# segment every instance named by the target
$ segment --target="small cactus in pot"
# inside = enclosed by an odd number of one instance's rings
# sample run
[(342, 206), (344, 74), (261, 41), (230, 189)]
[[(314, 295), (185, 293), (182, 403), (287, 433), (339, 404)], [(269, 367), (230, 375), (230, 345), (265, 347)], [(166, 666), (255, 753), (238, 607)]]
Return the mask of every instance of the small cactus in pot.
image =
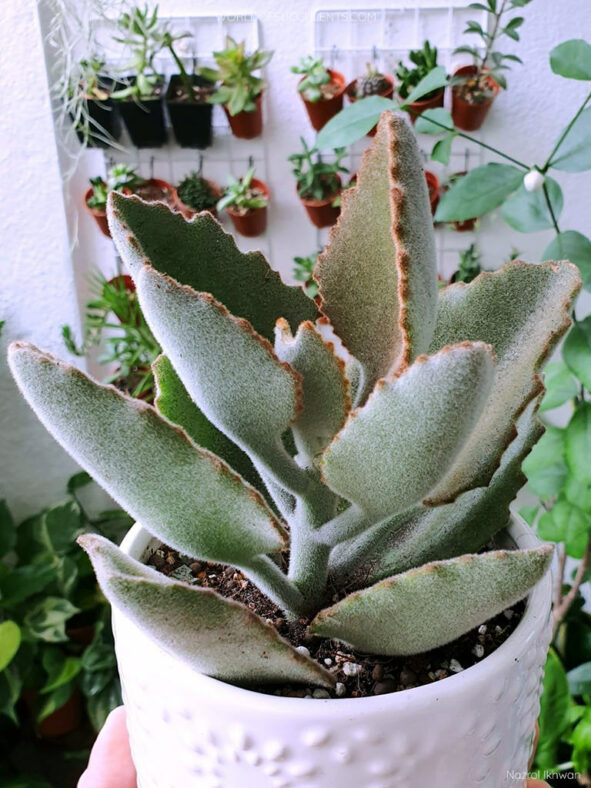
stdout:
[[(543, 391), (539, 368), (570, 324), (569, 311), (580, 284), (577, 268), (566, 262), (531, 265), (515, 260), (497, 271), (438, 291), (431, 213), (420, 155), (410, 128), (402, 118), (386, 112), (360, 170), (356, 186), (343, 194), (342, 214), (315, 269), (321, 307), (300, 289), (284, 285), (259, 252), (241, 253), (208, 212), (188, 222), (164, 207), (114, 193), (110, 198), (110, 225), (117, 248), (132, 273), (143, 312), (164, 353), (155, 364), (156, 408), (135, 401), (27, 344), (18, 342), (10, 348), (10, 366), (21, 390), (49, 431), (148, 532), (184, 555), (236, 567), (291, 618), (306, 619), (311, 635), (339, 640), (368, 654), (413, 655), (449, 642), (525, 597), (549, 566), (552, 548), (490, 550), (491, 539), (508, 524), (509, 504), (523, 483), (520, 464), (543, 431), (536, 414)], [(334, 674), (280, 637), (272, 625), (246, 607), (214, 592), (165, 577), (130, 557), (102, 537), (82, 536), (105, 595), (157, 642), (202, 673), (242, 686), (301, 682), (331, 688)], [(340, 342), (326, 339), (330, 327)]]

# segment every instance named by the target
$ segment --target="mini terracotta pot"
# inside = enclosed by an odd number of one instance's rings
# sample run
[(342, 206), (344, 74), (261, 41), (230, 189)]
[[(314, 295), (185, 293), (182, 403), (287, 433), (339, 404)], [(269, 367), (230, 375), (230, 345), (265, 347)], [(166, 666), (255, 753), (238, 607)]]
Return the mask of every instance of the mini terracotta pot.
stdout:
[[(63, 736), (75, 730), (81, 724), (83, 711), (81, 693), (78, 687), (75, 687), (71, 696), (64, 704), (36, 725), (36, 730), (39, 736), (49, 739)], [(22, 695), (31, 715), (35, 715), (35, 710), (39, 695), (39, 691), (32, 689), (24, 689)]]
[[(267, 206), (246, 212), (248, 213), (241, 214), (227, 206), (226, 210), (232, 221), (237, 232), (246, 237), (255, 237), (260, 235), (265, 232), (267, 225)], [(270, 193), (266, 184), (254, 177), (251, 182), (251, 186), (260, 189), (269, 200)]]
[[(331, 82), (338, 85), (339, 89), (336, 95), (329, 99), (323, 99), (317, 102), (311, 102), (307, 101), (302, 92), (300, 95), (305, 106), (312, 126), (315, 130), (319, 130), (335, 115), (342, 109), (346, 82), (343, 74), (328, 68), (328, 72), (331, 78)], [(301, 84), (304, 78), (300, 79)]]
[(425, 171), (425, 176), (427, 183), (432, 214), (434, 215), (440, 198), (440, 183), (438, 178), (430, 171)]
[[(455, 126), (463, 130), (472, 131), (480, 129), (500, 89), (499, 84), (489, 75), (487, 82), (493, 92), (493, 96), (483, 101), (475, 103), (470, 103), (458, 95), (456, 91), (456, 87), (452, 87), (452, 116)], [(468, 65), (460, 68), (455, 71), (453, 76), (467, 76), (474, 75), (477, 70), (475, 66)]]
[[(310, 220), (316, 227), (320, 228), (329, 227), (335, 224), (340, 214), (341, 206), (333, 206), (333, 203), (340, 193), (340, 190), (322, 200), (310, 199), (303, 198), (298, 194), (299, 198), (307, 213)], [(341, 181), (339, 177), (339, 190)]]
[(228, 119), (232, 132), (235, 137), (243, 139), (251, 139), (259, 136), (262, 132), (263, 127), (262, 114), (262, 93), (255, 100), (256, 109), (252, 112), (243, 111), (233, 116), (229, 113), (227, 106), (223, 104), (223, 108)]
[(414, 125), (417, 116), (429, 109), (440, 107), (443, 107), (444, 103), (444, 90), (442, 87), (434, 96), (414, 102), (408, 105), (410, 119), (412, 124)]
[(104, 235), (110, 238), (111, 236), (108, 225), (106, 211), (98, 208), (93, 208), (88, 205), (88, 201), (91, 197), (94, 189), (91, 187), (85, 192), (84, 199), (84, 206), (86, 210), (95, 220), (99, 228)]
[[(184, 203), (179, 196), (178, 189), (175, 189), (175, 207), (178, 212), (182, 214), (185, 219), (189, 220), (199, 212)], [(214, 182), (204, 178), (210, 189), (215, 195), (218, 200), (221, 196), (222, 190), (220, 186)], [(218, 215), (216, 206), (214, 206), (205, 210), (217, 218)]]
[[(147, 202), (163, 202), (171, 208), (176, 204), (177, 197), (175, 187), (165, 180), (157, 178), (149, 178), (151, 179), (146, 179), (144, 183), (135, 189), (133, 193), (136, 194)], [(142, 195), (142, 189), (150, 188), (151, 187), (157, 190), (161, 190), (163, 196), (159, 197), (147, 197)]]
[[(355, 96), (355, 90), (357, 79), (355, 79), (347, 85), (345, 92), (349, 102), (353, 104), (358, 100)], [(385, 98), (389, 98), (393, 96), (394, 88), (394, 78), (388, 75), (383, 75), (388, 82), (390, 87), (377, 95)], [(367, 136), (375, 136), (377, 129), (377, 123), (367, 134)]]

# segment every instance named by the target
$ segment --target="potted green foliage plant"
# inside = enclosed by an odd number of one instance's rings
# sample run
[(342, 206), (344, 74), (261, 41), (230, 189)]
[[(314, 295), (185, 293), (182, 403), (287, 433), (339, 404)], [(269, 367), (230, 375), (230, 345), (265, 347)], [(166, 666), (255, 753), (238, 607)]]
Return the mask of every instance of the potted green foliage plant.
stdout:
[(302, 283), (305, 291), (308, 296), (315, 299), (318, 297), (318, 284), (314, 279), (313, 275), (320, 251), (304, 257), (299, 256), (293, 257), (294, 266), (292, 270), (293, 275), (296, 280)]
[(486, 31), (478, 21), (468, 21), (464, 34), (477, 36), (480, 40), (480, 45), (473, 46), (463, 45), (454, 50), (454, 54), (467, 54), (472, 56), (474, 64), (463, 66), (455, 70), (451, 81), (452, 89), (452, 114), (454, 125), (461, 129), (471, 131), (481, 127), (500, 88), (507, 88), (507, 83), (503, 72), (509, 69), (508, 62), (523, 62), (514, 54), (504, 54), (496, 50), (496, 43), (503, 35), (519, 42), (518, 30), (525, 20), (520, 16), (515, 16), (510, 19), (505, 18), (506, 14), (528, 4), (532, 0), (487, 0), (487, 3), (474, 3), (472, 7), (487, 11), (489, 17)]
[[(393, 97), (394, 87), (394, 81), (393, 77), (381, 73), (374, 64), (368, 62), (366, 68), (366, 73), (358, 77), (348, 84), (345, 92), (350, 103), (353, 103), (359, 99), (375, 95), (387, 98)], [(374, 136), (378, 127), (376, 125), (368, 132), (368, 136)]]
[[(113, 609), (118, 661), (126, 698), (131, 745), (140, 784), (190, 785), (194, 782), (252, 787), (312, 780), (318, 788), (391, 783), (411, 788), (507, 784), (509, 771), (526, 772), (549, 636), (551, 578), (545, 574), (553, 553), (507, 508), (523, 482), (519, 465), (543, 432), (536, 413), (541, 396), (540, 366), (569, 326), (572, 301), (581, 285), (577, 268), (565, 261), (531, 265), (520, 261), (438, 292), (432, 219), (420, 151), (406, 121), (386, 111), (315, 272), (321, 308), (300, 289), (286, 286), (258, 252), (244, 255), (206, 212), (189, 222), (164, 207), (114, 193), (109, 200), (114, 240), (135, 281), (141, 307), (165, 355), (159, 364), (156, 409), (126, 397), (23, 341), (10, 346), (9, 363), (17, 384), (46, 427), (137, 521), (120, 549), (98, 535), (81, 537)], [(226, 458), (239, 449), (261, 477), (257, 488), (246, 483)], [(174, 570), (158, 571), (157, 551)], [(332, 326), (335, 341), (326, 340), (320, 330)]]
[(467, 248), (459, 253), (459, 262), (458, 269), (455, 271), (450, 279), (450, 283), (459, 282), (468, 283), (472, 281), (481, 273), (482, 269), (480, 263), (481, 255), (474, 242)]
[(269, 200), (269, 190), (266, 184), (261, 180), (254, 178), (255, 168), (251, 166), (242, 178), (237, 179), (232, 176), (228, 176), (228, 184), (217, 204), (217, 211), (226, 210), (232, 221), (237, 232), (248, 237), (258, 236), (265, 232), (267, 224), (267, 208)]
[(299, 198), (313, 224), (319, 228), (331, 226), (336, 222), (340, 212), (340, 203), (334, 204), (340, 194), (342, 185), (340, 175), (349, 171), (341, 164), (346, 151), (343, 147), (334, 151), (335, 157), (333, 161), (327, 161), (322, 158), (321, 154), (308, 146), (304, 138), (300, 138), (302, 146), (302, 152), (293, 154), (288, 157), (288, 161), (292, 164), (292, 172), (296, 179), (296, 189)]
[(217, 204), (221, 197), (221, 189), (219, 185), (203, 177), (200, 172), (191, 172), (182, 179), (176, 188), (176, 207), (187, 220), (197, 213), (203, 211), (208, 211), (217, 217)]
[(108, 225), (106, 210), (107, 198), (110, 191), (115, 190), (130, 193), (146, 181), (136, 173), (136, 168), (123, 163), (113, 164), (108, 170), (106, 180), (101, 175), (90, 179), (91, 185), (84, 195), (84, 205), (88, 213), (93, 216), (99, 228), (107, 237), (111, 237)]
[(219, 83), (216, 90), (208, 99), (209, 103), (222, 105), (235, 137), (250, 139), (261, 135), (263, 126), (262, 113), (262, 96), (266, 84), (262, 77), (254, 74), (269, 63), (273, 55), (272, 51), (257, 50), (247, 55), (244, 41), (238, 43), (231, 36), (227, 36), (224, 50), (213, 53), (217, 68), (200, 67), (197, 74), (212, 83)]
[[(397, 92), (402, 100), (407, 99), (423, 79), (437, 67), (438, 50), (426, 40), (421, 50), (410, 50), (408, 57), (413, 65), (409, 67), (399, 60), (395, 73)], [(425, 110), (443, 106), (444, 96), (444, 87), (437, 87), (416, 101), (411, 102), (407, 108), (413, 124), (417, 116), (422, 114)]]
[(117, 85), (116, 80), (105, 75), (105, 60), (101, 57), (95, 55), (79, 61), (74, 74), (70, 76), (70, 83), (67, 94), (67, 107), (75, 130), (79, 140), (90, 147), (99, 147), (106, 148), (119, 139), (121, 132), (121, 120), (111, 94)]
[(114, 40), (130, 49), (132, 56), (129, 66), (133, 74), (124, 78), (125, 86), (113, 92), (110, 97), (117, 100), (120, 113), (133, 143), (137, 148), (152, 147), (161, 147), (166, 140), (166, 132), (162, 100), (164, 85), (164, 77), (155, 71), (154, 60), (165, 45), (165, 29), (159, 21), (157, 4), (151, 12), (147, 4), (143, 8), (135, 6), (121, 14), (117, 21), (119, 33)]
[(300, 59), (299, 63), (291, 68), (291, 72), (302, 75), (298, 85), (298, 89), (313, 128), (319, 130), (335, 115), (342, 109), (343, 99), (346, 83), (343, 74), (332, 69), (326, 68), (322, 59), (310, 55)]

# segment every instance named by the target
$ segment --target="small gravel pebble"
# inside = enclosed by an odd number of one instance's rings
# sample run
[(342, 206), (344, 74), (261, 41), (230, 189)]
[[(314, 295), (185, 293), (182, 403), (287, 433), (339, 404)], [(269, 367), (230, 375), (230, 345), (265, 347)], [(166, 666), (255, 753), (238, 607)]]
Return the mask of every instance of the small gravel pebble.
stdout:
[(374, 666), (372, 673), (372, 679), (375, 681), (380, 681), (384, 676), (385, 671), (383, 666), (379, 664)]
[(478, 644), (473, 647), (472, 652), (478, 659), (481, 659), (484, 655), (485, 651), (483, 646), (480, 644)]
[(408, 686), (412, 684), (416, 681), (416, 675), (413, 671), (406, 669), (402, 669), (400, 676), (400, 683), (405, 686)]
[(390, 693), (395, 691), (397, 687), (396, 682), (392, 679), (383, 679), (385, 680), (376, 683), (374, 690), (375, 695), (380, 695)]
[(310, 652), (308, 648), (304, 646), (297, 646), (295, 650), (299, 652), (301, 654), (305, 656), (310, 657)]
[(335, 693), (337, 697), (341, 697), (345, 694), (346, 690), (345, 684), (341, 682), (337, 682), (335, 686)]
[(449, 663), (449, 670), (454, 673), (458, 673), (464, 670), (464, 669), (458, 660), (454, 658), (452, 658)]
[(513, 617), (514, 613), (513, 609), (510, 608), (503, 611), (503, 615), (509, 620), (511, 620)]
[(479, 635), (485, 635), (487, 632), (487, 626), (488, 625), (484, 624), (480, 626), (478, 630)]
[(330, 666), (333, 664), (333, 660), (329, 657), (328, 657), (324, 659), (324, 663), (326, 666)]
[(352, 662), (348, 662), (343, 665), (343, 672), (346, 676), (350, 677), (357, 676), (361, 672), (362, 668), (360, 664)]
[(330, 695), (328, 691), (323, 689), (315, 689), (313, 693), (313, 697), (317, 699), (326, 699), (330, 698)]

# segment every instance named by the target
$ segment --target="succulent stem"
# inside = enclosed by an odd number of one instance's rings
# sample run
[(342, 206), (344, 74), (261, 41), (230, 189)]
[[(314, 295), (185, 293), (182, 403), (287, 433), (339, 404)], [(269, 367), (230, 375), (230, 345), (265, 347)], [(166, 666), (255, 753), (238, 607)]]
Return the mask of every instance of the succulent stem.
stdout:
[(248, 564), (240, 568), (254, 584), (276, 604), (289, 615), (296, 617), (303, 616), (310, 612), (302, 594), (296, 586), (284, 573), (281, 569), (269, 556), (259, 555), (249, 559)]

